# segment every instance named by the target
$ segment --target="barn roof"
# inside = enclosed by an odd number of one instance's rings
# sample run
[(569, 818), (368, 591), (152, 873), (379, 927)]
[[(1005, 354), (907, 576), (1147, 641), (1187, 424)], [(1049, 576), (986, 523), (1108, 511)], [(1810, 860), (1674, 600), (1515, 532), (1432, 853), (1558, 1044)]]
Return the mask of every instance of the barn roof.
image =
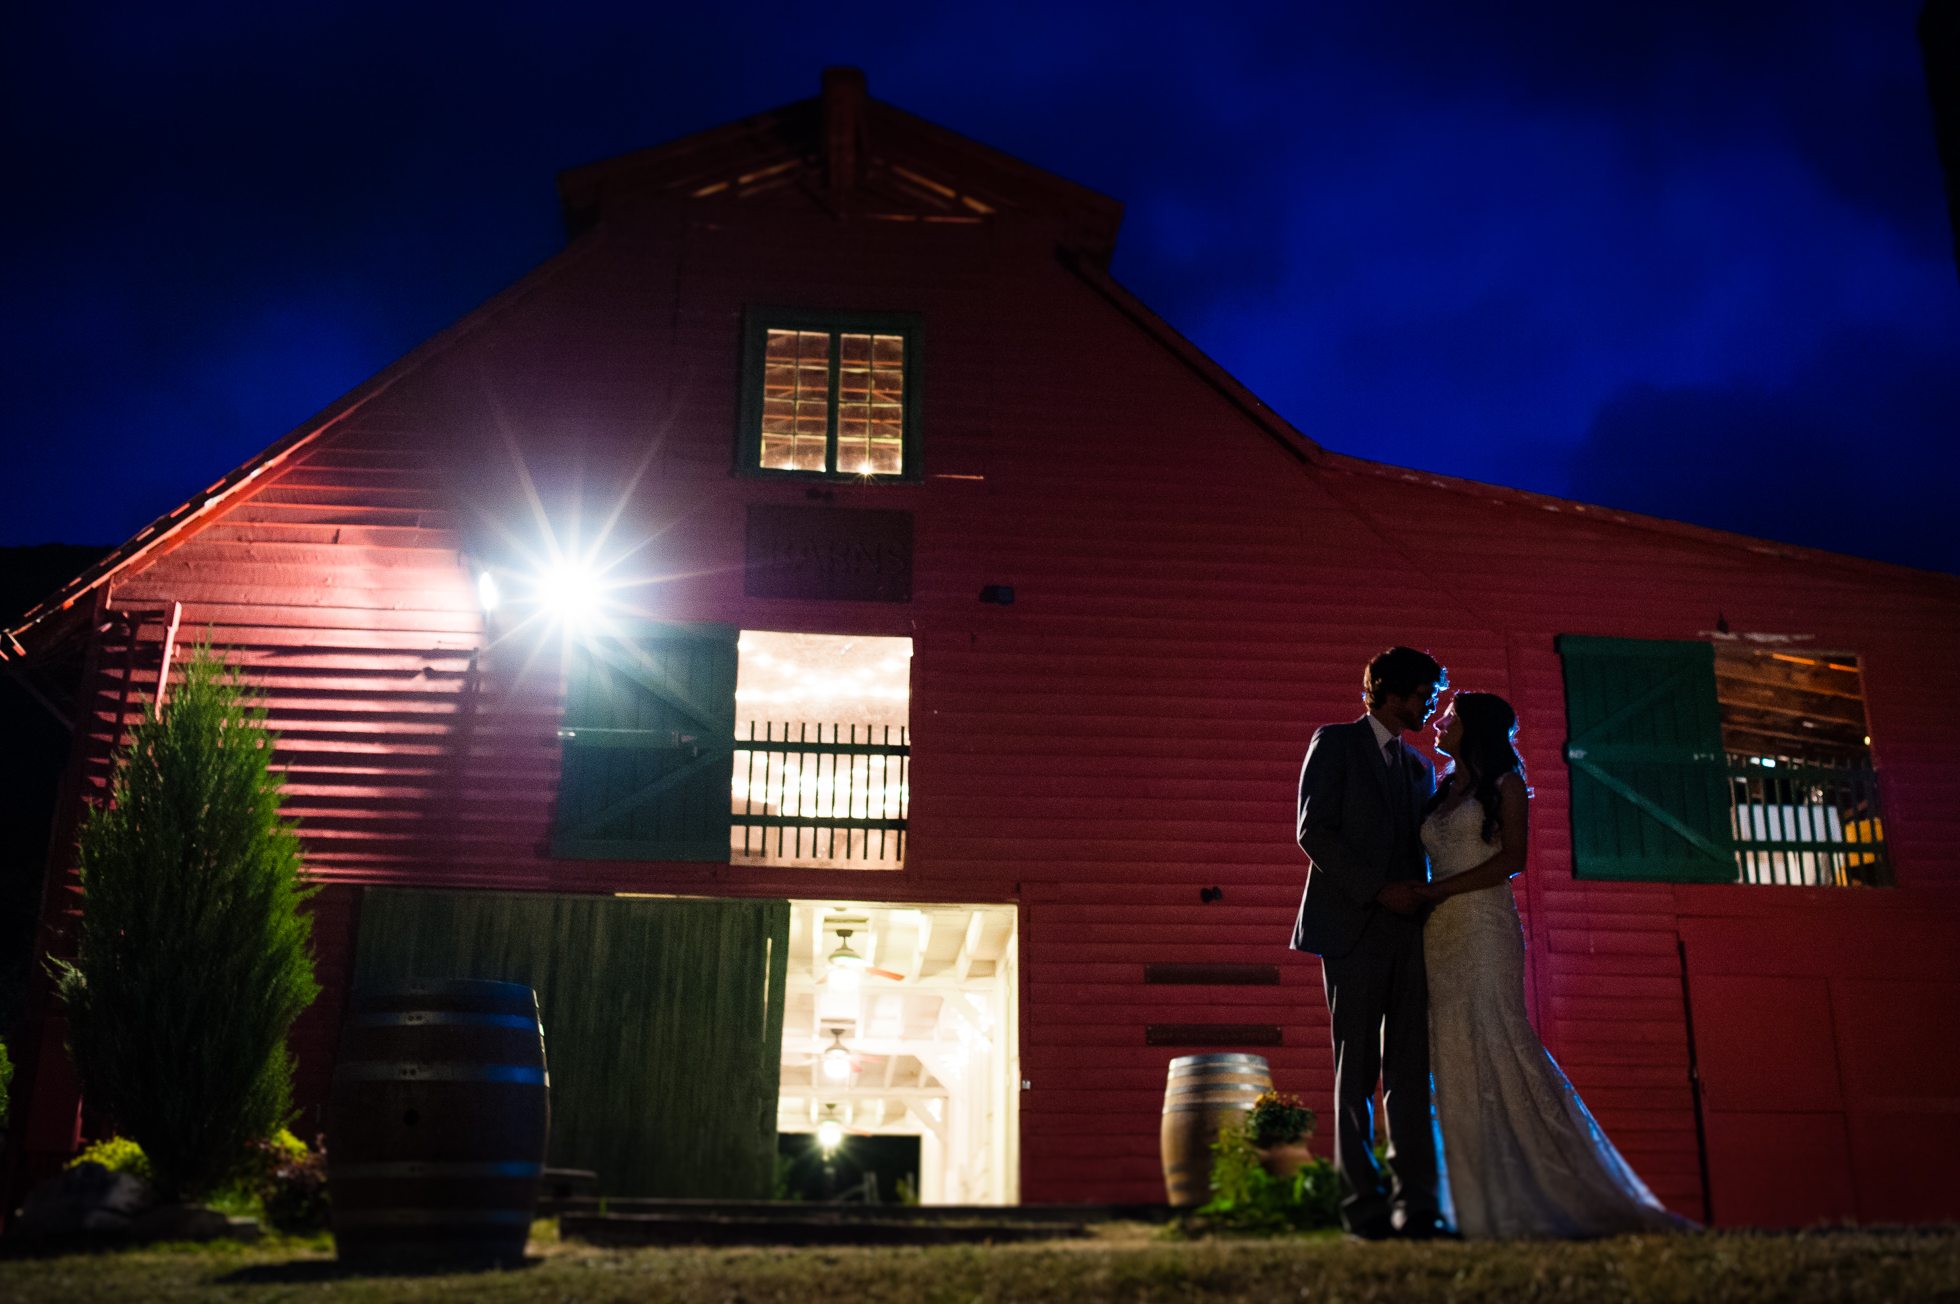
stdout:
[(1892, 582), (1960, 592), (1960, 578), (1356, 458), (1324, 449), (1292, 426), (1112, 278), (1106, 268), (1123, 212), (1120, 203), (865, 96), (862, 75), (851, 69), (830, 69), (823, 95), (653, 148), (562, 172), (557, 179), (568, 228), (575, 235), (570, 247), (206, 489), (157, 519), (0, 635), (0, 660), (27, 660), (81, 628), (89, 593), (187, 538), (250, 491), (257, 480), (581, 257), (592, 246), (575, 237), (604, 219), (606, 205), (641, 198), (678, 198), (709, 202), (814, 205), (877, 219), (980, 222), (997, 213), (1019, 213), (1057, 221), (1063, 233), (1057, 254), (1074, 273), (1318, 479), (1356, 474), (1394, 486), (1393, 501), (1440, 492), (1565, 514), (1572, 521), (1668, 535), (1709, 547), (1821, 565)]

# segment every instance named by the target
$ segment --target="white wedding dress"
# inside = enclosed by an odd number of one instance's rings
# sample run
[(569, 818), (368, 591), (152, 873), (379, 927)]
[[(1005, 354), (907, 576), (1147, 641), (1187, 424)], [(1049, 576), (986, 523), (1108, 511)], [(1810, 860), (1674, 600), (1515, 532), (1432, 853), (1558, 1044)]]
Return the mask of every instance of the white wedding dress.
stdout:
[[(1465, 1238), (1586, 1237), (1690, 1228), (1695, 1225), (1664, 1210), (1600, 1129), (1527, 1020), (1524, 998), (1525, 941), (1510, 884), (1506, 882), (1440, 900), (1426, 922), (1424, 933), (1434, 1100), (1445, 1173), (1439, 1188), (1444, 1212)], [(1420, 829), (1436, 881), (1474, 869), (1501, 847), (1481, 840), (1484, 808), (1473, 798), (1428, 818)]]

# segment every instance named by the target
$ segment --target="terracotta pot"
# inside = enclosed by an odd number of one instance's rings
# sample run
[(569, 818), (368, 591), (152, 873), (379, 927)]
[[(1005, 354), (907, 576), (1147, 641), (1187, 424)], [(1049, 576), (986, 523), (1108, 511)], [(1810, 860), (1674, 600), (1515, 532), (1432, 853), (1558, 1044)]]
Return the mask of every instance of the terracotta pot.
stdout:
[(1311, 1164), (1315, 1157), (1306, 1139), (1302, 1138), (1296, 1141), (1268, 1147), (1254, 1147), (1263, 1168), (1275, 1178), (1291, 1179), (1298, 1169)]

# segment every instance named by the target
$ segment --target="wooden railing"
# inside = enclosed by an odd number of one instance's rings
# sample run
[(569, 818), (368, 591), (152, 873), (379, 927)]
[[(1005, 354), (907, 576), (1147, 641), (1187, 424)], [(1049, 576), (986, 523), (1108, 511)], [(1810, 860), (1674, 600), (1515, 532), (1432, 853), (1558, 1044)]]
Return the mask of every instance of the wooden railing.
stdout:
[(1732, 824), (1741, 879), (1745, 883), (1814, 886), (1890, 886), (1894, 880), (1880, 807), (1877, 775), (1869, 766), (1831, 766), (1728, 753)]
[(731, 815), (731, 854), (738, 859), (850, 862), (850, 867), (895, 868), (903, 864), (908, 802), (909, 731), (903, 726), (752, 722), (736, 729)]

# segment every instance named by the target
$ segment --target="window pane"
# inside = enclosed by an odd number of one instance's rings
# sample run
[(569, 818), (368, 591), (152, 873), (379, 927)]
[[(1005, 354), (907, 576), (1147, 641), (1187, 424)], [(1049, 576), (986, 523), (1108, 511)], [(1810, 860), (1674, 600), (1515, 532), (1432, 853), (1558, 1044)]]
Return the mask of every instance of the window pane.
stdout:
[(838, 471), (865, 475), (895, 475), (903, 473), (902, 409), (903, 389), (903, 336), (844, 333), (840, 338), (839, 396), (840, 404)]
[(825, 332), (770, 330), (766, 332), (761, 462), (763, 468), (815, 471), (825, 471), (829, 416), (829, 364), (830, 336)]

